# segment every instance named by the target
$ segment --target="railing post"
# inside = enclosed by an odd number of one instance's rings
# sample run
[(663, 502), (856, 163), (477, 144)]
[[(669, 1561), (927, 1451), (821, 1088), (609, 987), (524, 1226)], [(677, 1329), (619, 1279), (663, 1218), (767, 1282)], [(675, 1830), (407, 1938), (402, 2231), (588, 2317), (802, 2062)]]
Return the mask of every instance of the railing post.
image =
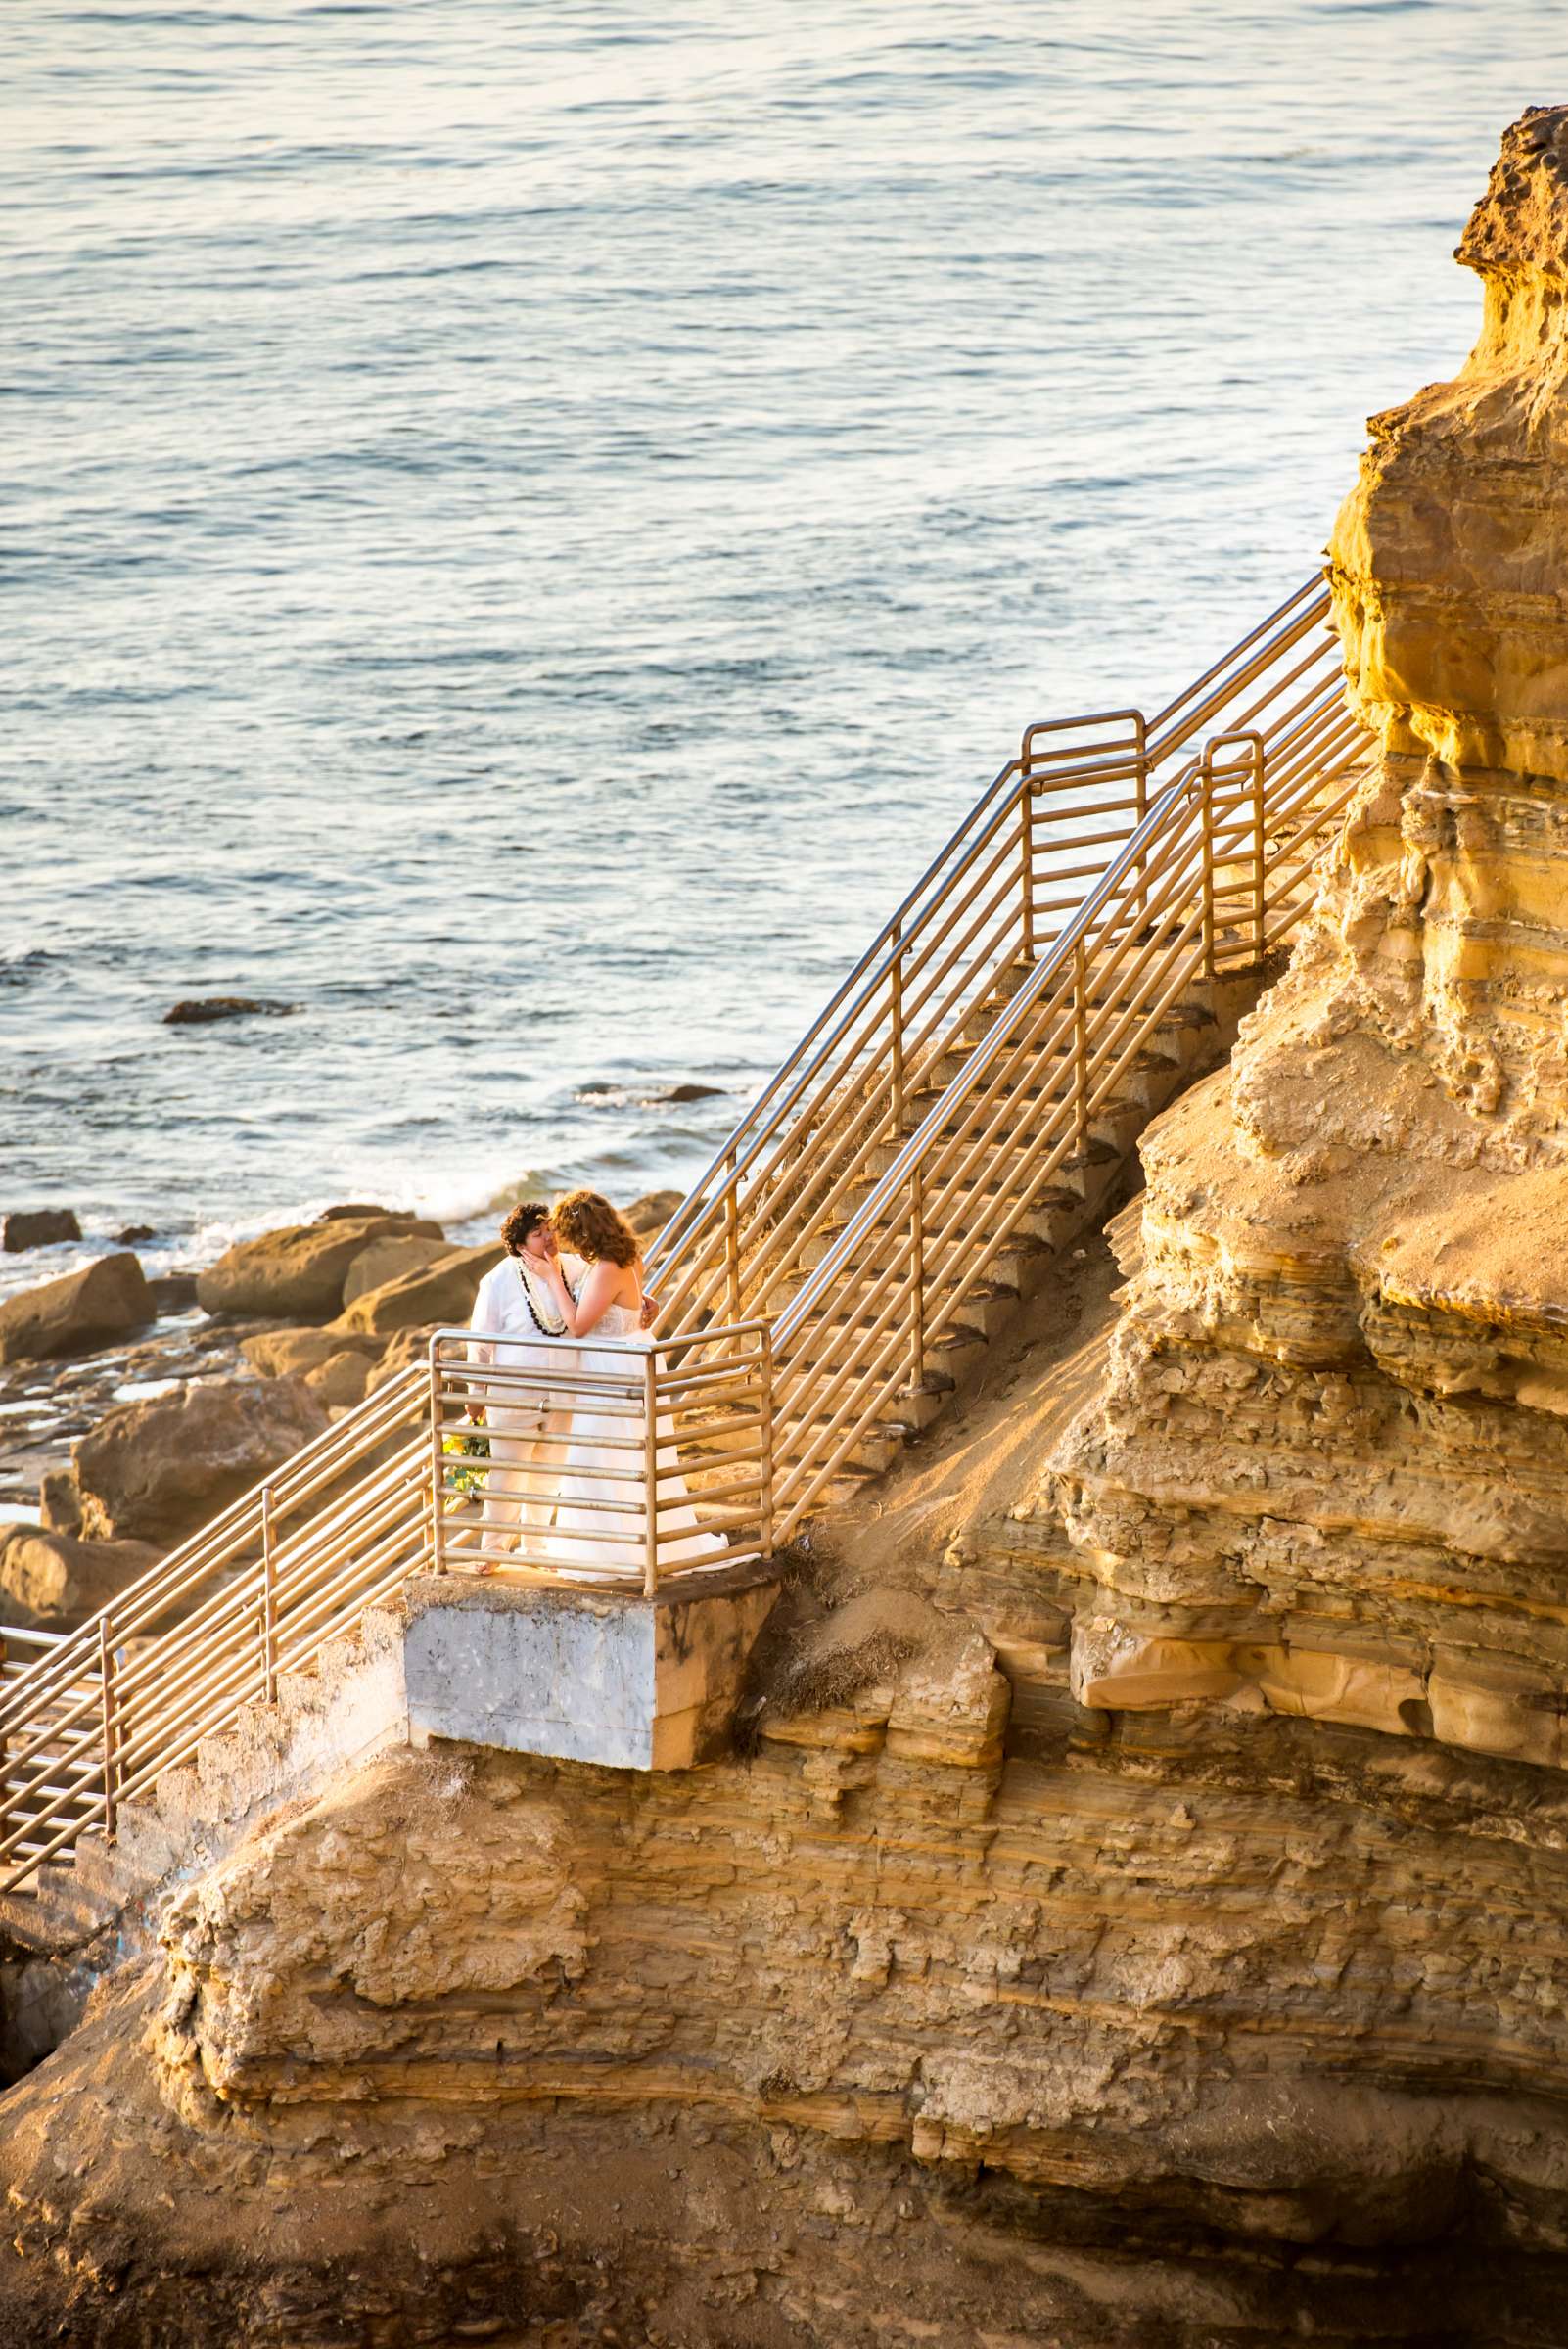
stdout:
[(116, 1835), (117, 1819), (116, 1788), (117, 1761), (115, 1727), (114, 1718), (113, 1656), (107, 1618), (102, 1615), (99, 1620), (99, 1652), (102, 1699), (102, 1761), (105, 1804), (105, 1832), (107, 1840), (113, 1841)]
[(741, 1319), (741, 1274), (738, 1197), (734, 1179), (736, 1171), (736, 1152), (730, 1151), (725, 1162), (727, 1174), (725, 1238), (729, 1312), (732, 1321)]
[(892, 934), (893, 957), (890, 971), (892, 1046), (892, 1112), (891, 1138), (897, 1147), (903, 1130), (904, 1100), (903, 970), (903, 949), (901, 922), (895, 921)]
[[(1149, 768), (1146, 720), (1141, 711), (1135, 714), (1136, 767), (1135, 786), (1136, 825), (1141, 826), (1147, 813)], [(1147, 926), (1147, 892), (1146, 871), (1147, 855), (1145, 851), (1138, 855), (1137, 928), (1140, 933)]]
[(263, 1485), (261, 1496), (262, 1556), (262, 1699), (269, 1705), (276, 1701), (276, 1596), (273, 1529), (274, 1490), (270, 1483)]
[(761, 1412), (762, 1427), (761, 1457), (760, 1464), (760, 1536), (761, 1555), (769, 1560), (773, 1553), (773, 1439), (771, 1324), (763, 1324), (760, 1341)]
[(1022, 940), (1022, 961), (1032, 964), (1036, 958), (1034, 917), (1034, 784), (1026, 760), (1021, 761), (1023, 784), (1020, 807)]
[(1255, 957), (1262, 963), (1266, 949), (1266, 848), (1265, 825), (1265, 761), (1264, 745), (1261, 735), (1255, 734), (1252, 742), (1253, 852), (1253, 930)]
[(644, 1548), (644, 1595), (650, 1599), (656, 1595), (658, 1581), (658, 1357), (655, 1349), (649, 1348), (644, 1357), (644, 1500), (645, 1522)]
[[(6, 1846), (11, 1830), (11, 1804), (8, 1769), (9, 1733), (0, 1729), (0, 1850)], [(9, 1660), (10, 1648), (0, 1632), (0, 1690), (4, 1684), (4, 1668)]]
[(1084, 939), (1081, 934), (1075, 944), (1074, 976), (1074, 1080), (1076, 1143), (1080, 1155), (1086, 1154), (1088, 1139), (1088, 1065), (1086, 958)]
[(429, 1390), (428, 1399), (431, 1420), (432, 1455), (432, 1545), (433, 1571), (439, 1576), (447, 1571), (445, 1549), (445, 1472), (440, 1420), (440, 1373), (438, 1359), (438, 1337), (433, 1337), (430, 1343)]
[(1214, 845), (1214, 815), (1213, 803), (1214, 781), (1211, 744), (1205, 748), (1200, 771), (1201, 795), (1202, 911), (1203, 959), (1205, 975), (1212, 980), (1215, 975)]
[(912, 1271), (911, 1321), (908, 1376), (911, 1392), (923, 1391), (925, 1372), (925, 1271), (923, 1211), (923, 1174), (918, 1159), (909, 1175), (909, 1199), (910, 1259)]

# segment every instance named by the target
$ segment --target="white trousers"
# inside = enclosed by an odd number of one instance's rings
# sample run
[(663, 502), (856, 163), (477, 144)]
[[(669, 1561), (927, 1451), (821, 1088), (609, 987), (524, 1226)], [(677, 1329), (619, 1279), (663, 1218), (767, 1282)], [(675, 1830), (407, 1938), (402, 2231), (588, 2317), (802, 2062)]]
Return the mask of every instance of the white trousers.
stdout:
[(572, 1413), (564, 1410), (519, 1409), (489, 1405), (485, 1412), (485, 1430), (489, 1440), (489, 1464), (481, 1523), (481, 1540), (487, 1548), (516, 1547), (530, 1533), (540, 1533), (553, 1522)]

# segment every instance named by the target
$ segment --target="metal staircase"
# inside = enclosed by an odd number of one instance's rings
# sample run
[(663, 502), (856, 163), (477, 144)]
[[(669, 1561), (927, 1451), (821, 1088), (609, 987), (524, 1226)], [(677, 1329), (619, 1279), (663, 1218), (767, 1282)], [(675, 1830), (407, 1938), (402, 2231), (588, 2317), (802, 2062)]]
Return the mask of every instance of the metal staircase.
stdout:
[(773, 1330), (774, 1534), (786, 1539), (846, 1472), (885, 1462), (888, 1431), (924, 1423), (996, 1315), (1107, 1187), (1097, 1170), (1122, 1158), (1145, 1117), (1180, 1082), (1193, 1035), (1227, 974), (1263, 967), (1310, 901), (1312, 864), (1348, 801), (1370, 739), (1346, 708), (1326, 591), (1310, 582), (1152, 720), (1126, 710), (1035, 726), (725, 1144), (664, 1232), (649, 1266), (665, 1301), (664, 1327), (701, 1329), (707, 1317), (764, 1316)]
[[(604, 1369), (605, 1346), (583, 1355), (581, 1395), (624, 1427), (625, 1485), (639, 1514), (630, 1588), (650, 1592), (690, 1569), (660, 1531), (673, 1460), (731, 1565), (753, 1567), (847, 1483), (878, 1471), (942, 1409), (1061, 1244), (1093, 1216), (1148, 1117), (1190, 1074), (1226, 985), (1264, 970), (1311, 900), (1313, 865), (1351, 797), (1370, 740), (1345, 708), (1325, 591), (1313, 580), (1151, 720), (1130, 709), (1035, 725), (682, 1201), (649, 1260), (663, 1307), (658, 1346)], [(156, 1805), (161, 1780), (201, 1768), (204, 1753), (332, 1661), (411, 1573), (461, 1563), (467, 1492), (450, 1449), (472, 1388), (462, 1332), (442, 1332), (429, 1359), (380, 1389), (72, 1635), (16, 1654), (0, 1681), (0, 1894), (46, 1883), (87, 1839), (113, 1839), (126, 1805)], [(526, 1544), (517, 1569), (547, 1581), (594, 1576)]]

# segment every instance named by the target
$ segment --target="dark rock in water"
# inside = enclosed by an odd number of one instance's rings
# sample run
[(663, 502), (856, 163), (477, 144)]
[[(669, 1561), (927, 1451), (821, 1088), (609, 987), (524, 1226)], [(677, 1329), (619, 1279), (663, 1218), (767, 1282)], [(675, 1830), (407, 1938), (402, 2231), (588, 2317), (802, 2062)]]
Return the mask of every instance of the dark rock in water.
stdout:
[(277, 1001), (238, 996), (220, 996), (209, 998), (182, 999), (163, 1015), (162, 1025), (195, 1025), (253, 1015), (285, 1016), (294, 1012), (298, 1006)]
[(686, 1104), (723, 1096), (724, 1088), (689, 1081), (669, 1086), (642, 1088), (633, 1083), (623, 1084), (607, 1081), (589, 1081), (577, 1086), (576, 1097), (580, 1100), (614, 1099), (632, 1100), (643, 1106), (666, 1106)]
[(16, 1253), (37, 1247), (77, 1240), (82, 1236), (77, 1217), (70, 1209), (50, 1209), (11, 1212), (0, 1219), (0, 1251)]
[(115, 1245), (130, 1246), (153, 1239), (157, 1236), (156, 1227), (141, 1223), (135, 1223), (126, 1226), (115, 1235)]
[(367, 1217), (393, 1218), (401, 1213), (379, 1203), (351, 1202), (333, 1206), (325, 1210), (314, 1220), (318, 1222), (329, 1222)]
[(0, 1306), (0, 1364), (78, 1353), (156, 1318), (155, 1299), (137, 1258), (129, 1252), (102, 1257), (81, 1269), (17, 1295)]
[(188, 1311), (198, 1304), (198, 1277), (195, 1273), (181, 1272), (155, 1277), (150, 1283), (160, 1318)]

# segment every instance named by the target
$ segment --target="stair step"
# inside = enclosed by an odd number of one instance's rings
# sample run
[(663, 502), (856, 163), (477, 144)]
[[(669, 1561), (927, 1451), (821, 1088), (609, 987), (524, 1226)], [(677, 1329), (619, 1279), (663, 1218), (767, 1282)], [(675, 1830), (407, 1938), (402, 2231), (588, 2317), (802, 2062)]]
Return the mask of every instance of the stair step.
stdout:
[[(944, 1413), (955, 1390), (955, 1382), (945, 1374), (917, 1391), (905, 1384), (881, 1404), (880, 1416), (886, 1424), (904, 1427), (910, 1434), (921, 1433)], [(814, 1374), (790, 1390), (788, 1397), (788, 1423), (791, 1428), (804, 1424), (820, 1425), (832, 1414), (822, 1400), (829, 1383), (828, 1373)]]
[[(75, 1867), (46, 1861), (23, 1885), (0, 1898), (0, 1920), (10, 1938), (23, 1948), (49, 1954), (72, 1948), (97, 1936), (113, 1912), (99, 1900), (80, 1889)], [(83, 1838), (83, 1849), (94, 1839)]]
[[(934, 1344), (950, 1331), (955, 1342), (977, 1339), (987, 1344), (1010, 1325), (1020, 1304), (1020, 1287), (987, 1280), (970, 1290)], [(886, 1283), (876, 1279), (857, 1292), (853, 1290), (841, 1300), (832, 1315), (823, 1315), (817, 1325), (840, 1329), (847, 1334), (870, 1329), (886, 1307)], [(927, 1292), (927, 1318), (932, 1318), (943, 1300), (943, 1292)]]
[(119, 1891), (123, 1873), (119, 1845), (123, 1829), (117, 1822), (116, 1841), (112, 1845), (102, 1833), (85, 1833), (74, 1846), (70, 1875), (87, 1901), (113, 1901)]
[(318, 1652), (315, 1661), (320, 1678), (331, 1686), (362, 1660), (363, 1648), (357, 1630), (337, 1635), (325, 1642)]
[[(989, 1211), (1000, 1203), (1002, 1183), (986, 1179), (986, 1169), (977, 1167), (975, 1179), (966, 1179), (949, 1193), (945, 1187), (930, 1194), (925, 1208), (928, 1232), (938, 1220), (945, 1228), (955, 1220), (979, 1229), (988, 1228)], [(1097, 1187), (1105, 1171), (1125, 1164), (1130, 1152), (1093, 1142), (1087, 1155), (1056, 1170), (1057, 1178), (1068, 1175), (1067, 1190), (1078, 1210)], [(812, 1271), (825, 1262), (871, 1186), (867, 1183), (862, 1194), (848, 1193), (841, 1214), (802, 1244), (796, 1262), (805, 1271)], [(1034, 1202), (1020, 1213), (1013, 1230), (1025, 1241), (1060, 1245), (1059, 1210)], [(866, 1228), (863, 1245), (869, 1253), (880, 1236), (900, 1232), (906, 1221), (906, 1201), (897, 1198)]]
[(208, 1814), (209, 1805), (194, 1763), (188, 1762), (161, 1772), (154, 1788), (158, 1816), (166, 1825), (179, 1827), (203, 1821)]
[(320, 1711), (328, 1693), (313, 1662), (278, 1672), (275, 1682), (277, 1709), (286, 1721)]

